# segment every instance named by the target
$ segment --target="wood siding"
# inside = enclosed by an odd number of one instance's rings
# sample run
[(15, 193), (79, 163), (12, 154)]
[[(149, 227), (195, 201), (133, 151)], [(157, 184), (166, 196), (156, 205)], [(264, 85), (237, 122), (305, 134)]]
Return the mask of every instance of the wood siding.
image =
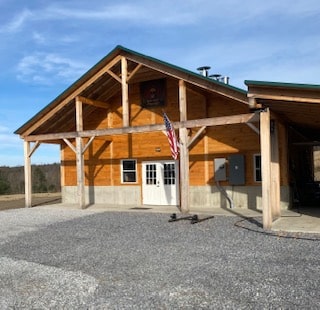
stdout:
[[(137, 159), (137, 181), (134, 185), (141, 184), (141, 163), (145, 161), (172, 160), (167, 138), (163, 132), (153, 132), (100, 137), (96, 137), (84, 154), (85, 162), (85, 186), (112, 186), (121, 185), (121, 159)], [(262, 184), (254, 182), (253, 161), (253, 155), (260, 152), (259, 135), (246, 124), (236, 124), (223, 126), (207, 127), (190, 148), (190, 185), (214, 185), (214, 157), (227, 157), (231, 154), (239, 153), (245, 155), (246, 174), (246, 185), (255, 185), (259, 186)], [(163, 123), (162, 113), (164, 109), (171, 121), (179, 121), (179, 114), (178, 81), (167, 77), (166, 82), (167, 87), (166, 92), (167, 98), (165, 107), (141, 108), (140, 87), (139, 83), (129, 84), (129, 125), (134, 126)], [(218, 95), (209, 94), (195, 87), (191, 88), (187, 85), (187, 111), (189, 120), (210, 117), (233, 115), (248, 113), (249, 109), (246, 105)], [(98, 108), (88, 114), (84, 114), (84, 130), (107, 128), (122, 128), (122, 115), (121, 92), (119, 92), (109, 100), (110, 110)], [(77, 185), (75, 153), (66, 145), (62, 145), (62, 158), (63, 186), (73, 186)], [(285, 127), (279, 126), (281, 173), (281, 184), (287, 184), (286, 161)], [(199, 129), (189, 129), (189, 135), (192, 139)], [(228, 185), (228, 182), (222, 182), (222, 185)], [(84, 138), (84, 144), (89, 140)]]

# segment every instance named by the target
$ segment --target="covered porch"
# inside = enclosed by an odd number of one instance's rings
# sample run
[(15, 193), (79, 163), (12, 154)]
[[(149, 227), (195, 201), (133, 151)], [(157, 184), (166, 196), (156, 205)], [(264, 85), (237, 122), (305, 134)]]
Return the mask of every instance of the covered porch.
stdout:
[[(291, 209), (298, 212), (299, 215), (303, 215), (309, 217), (319, 218), (320, 202), (320, 186), (319, 171), (320, 163), (319, 159), (320, 133), (320, 85), (297, 84), (255, 81), (244, 81), (248, 87), (248, 93), (249, 103), (252, 109), (261, 109), (270, 111), (271, 119), (271, 136), (277, 123), (286, 127), (287, 145), (283, 145), (278, 147), (282, 152), (286, 152), (287, 162), (287, 177), (291, 191)], [(267, 212), (271, 223), (276, 219), (280, 217), (285, 217), (284, 212), (279, 213), (275, 212), (271, 204), (270, 211), (272, 212)], [(274, 165), (275, 161), (272, 155), (272, 151), (276, 142), (271, 139), (267, 138), (266, 143), (271, 143), (270, 150), (271, 150), (270, 165)], [(299, 222), (301, 229), (306, 223), (301, 222), (304, 217), (298, 216), (294, 219)], [(263, 152), (264, 146), (262, 143), (261, 149), (262, 157), (269, 157), (269, 150)], [(277, 227), (282, 220), (267, 226)], [(271, 172), (270, 177), (274, 177)]]

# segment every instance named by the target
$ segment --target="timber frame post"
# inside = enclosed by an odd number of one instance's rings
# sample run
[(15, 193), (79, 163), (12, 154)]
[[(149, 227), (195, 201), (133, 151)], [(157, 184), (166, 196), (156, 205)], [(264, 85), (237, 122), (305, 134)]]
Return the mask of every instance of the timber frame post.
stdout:
[(280, 192), (280, 168), (279, 147), (278, 126), (278, 122), (275, 120), (271, 120), (271, 158), (271, 201), (272, 219), (274, 220), (281, 217), (281, 208), (280, 203), (281, 199)]
[(121, 58), (121, 74), (122, 94), (122, 105), (123, 123), (123, 127), (128, 127), (130, 122), (129, 121), (129, 105), (128, 90), (127, 75), (128, 77), (127, 60), (123, 55)]
[(271, 152), (270, 145), (271, 147), (270, 138), (270, 112), (269, 109), (260, 112), (260, 136), (261, 158), (262, 185), (262, 200), (263, 222), (263, 229), (270, 229), (272, 225), (271, 194), (272, 194), (271, 185)]
[[(77, 191), (79, 206), (82, 209), (86, 208), (85, 207), (85, 183), (84, 165), (84, 161), (82, 137), (78, 136), (76, 138), (76, 150), (77, 184)], [(83, 131), (83, 119), (82, 102), (77, 96), (75, 100), (76, 108), (76, 128), (77, 132)]]
[(28, 208), (32, 206), (32, 177), (31, 160), (31, 156), (40, 145), (40, 141), (36, 141), (32, 147), (31, 149), (31, 144), (30, 142), (25, 140), (24, 143), (24, 165), (25, 185), (25, 207)]
[(32, 187), (31, 168), (31, 156), (29, 155), (30, 153), (30, 142), (26, 141), (24, 141), (24, 165), (25, 185), (25, 206), (26, 208), (30, 208), (32, 205)]
[[(188, 137), (188, 131), (186, 127), (179, 128), (180, 148), (180, 211), (185, 214), (189, 212), (189, 160)], [(187, 121), (187, 109), (186, 86), (184, 80), (179, 80), (179, 104), (180, 118), (180, 122)]]

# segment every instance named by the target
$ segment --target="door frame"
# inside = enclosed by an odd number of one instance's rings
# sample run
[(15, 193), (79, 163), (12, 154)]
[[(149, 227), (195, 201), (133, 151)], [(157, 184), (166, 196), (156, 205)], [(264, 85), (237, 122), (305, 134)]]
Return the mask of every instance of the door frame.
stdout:
[[(180, 193), (179, 162), (176, 160), (151, 160), (149, 161), (143, 161), (141, 164), (141, 169), (142, 181), (141, 185), (142, 201), (142, 205), (156, 205), (175, 206), (179, 206), (180, 202)], [(157, 168), (156, 167), (157, 174), (158, 172), (157, 178), (161, 178), (160, 182), (153, 185), (156, 187), (160, 186), (158, 193), (155, 195), (163, 195), (158, 197), (158, 203), (152, 202), (151, 204), (150, 201), (145, 202), (144, 195), (145, 192), (150, 185), (147, 185), (146, 178), (146, 174), (145, 167), (149, 164), (155, 164)], [(158, 169), (159, 165), (163, 165), (165, 164), (174, 164), (175, 170), (175, 184), (170, 184), (169, 193), (174, 190), (173, 198), (171, 196), (171, 200), (166, 202), (165, 196), (168, 194), (168, 187), (166, 188), (164, 177), (164, 171), (160, 171), (160, 175)]]

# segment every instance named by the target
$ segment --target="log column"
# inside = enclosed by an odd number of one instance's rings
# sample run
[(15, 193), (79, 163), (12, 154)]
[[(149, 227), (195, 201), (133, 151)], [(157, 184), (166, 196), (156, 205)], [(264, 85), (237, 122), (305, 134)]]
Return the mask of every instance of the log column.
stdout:
[(127, 64), (127, 60), (126, 58), (122, 56), (121, 59), (121, 74), (122, 94), (122, 105), (123, 123), (123, 127), (128, 127), (129, 125), (129, 107), (128, 90), (127, 75), (128, 77)]
[[(85, 177), (84, 172), (84, 156), (82, 151), (83, 149), (83, 145), (82, 138), (78, 136), (76, 138), (76, 156), (77, 178), (77, 191), (79, 207), (82, 209), (86, 208), (85, 207), (85, 185), (84, 181)], [(76, 128), (77, 132), (83, 131), (83, 120), (82, 103), (79, 98), (76, 98)]]
[(263, 229), (270, 229), (272, 224), (271, 196), (272, 191), (271, 188), (271, 162), (270, 139), (270, 113), (269, 108), (265, 111), (260, 112), (260, 133), (261, 161), (262, 183), (262, 198), (263, 220)]
[(31, 148), (31, 144), (30, 142), (25, 140), (24, 143), (24, 165), (25, 185), (25, 207), (28, 208), (32, 206), (32, 176), (31, 161), (31, 157), (32, 155), (40, 145), (40, 141), (36, 141), (34, 145)]
[(281, 208), (280, 203), (281, 199), (280, 192), (280, 174), (279, 151), (279, 145), (278, 130), (277, 121), (272, 121), (271, 136), (271, 204), (272, 216), (272, 220), (278, 219), (281, 215)]
[(32, 206), (32, 187), (31, 168), (31, 158), (29, 154), (30, 154), (30, 142), (26, 141), (24, 141), (24, 165), (25, 185), (25, 207), (28, 208)]
[[(189, 161), (188, 138), (188, 133), (187, 128), (179, 128), (180, 148), (180, 207), (182, 213), (189, 213)], [(179, 84), (179, 99), (180, 121), (187, 121), (187, 111), (186, 90), (186, 86), (184, 81), (180, 79)]]

